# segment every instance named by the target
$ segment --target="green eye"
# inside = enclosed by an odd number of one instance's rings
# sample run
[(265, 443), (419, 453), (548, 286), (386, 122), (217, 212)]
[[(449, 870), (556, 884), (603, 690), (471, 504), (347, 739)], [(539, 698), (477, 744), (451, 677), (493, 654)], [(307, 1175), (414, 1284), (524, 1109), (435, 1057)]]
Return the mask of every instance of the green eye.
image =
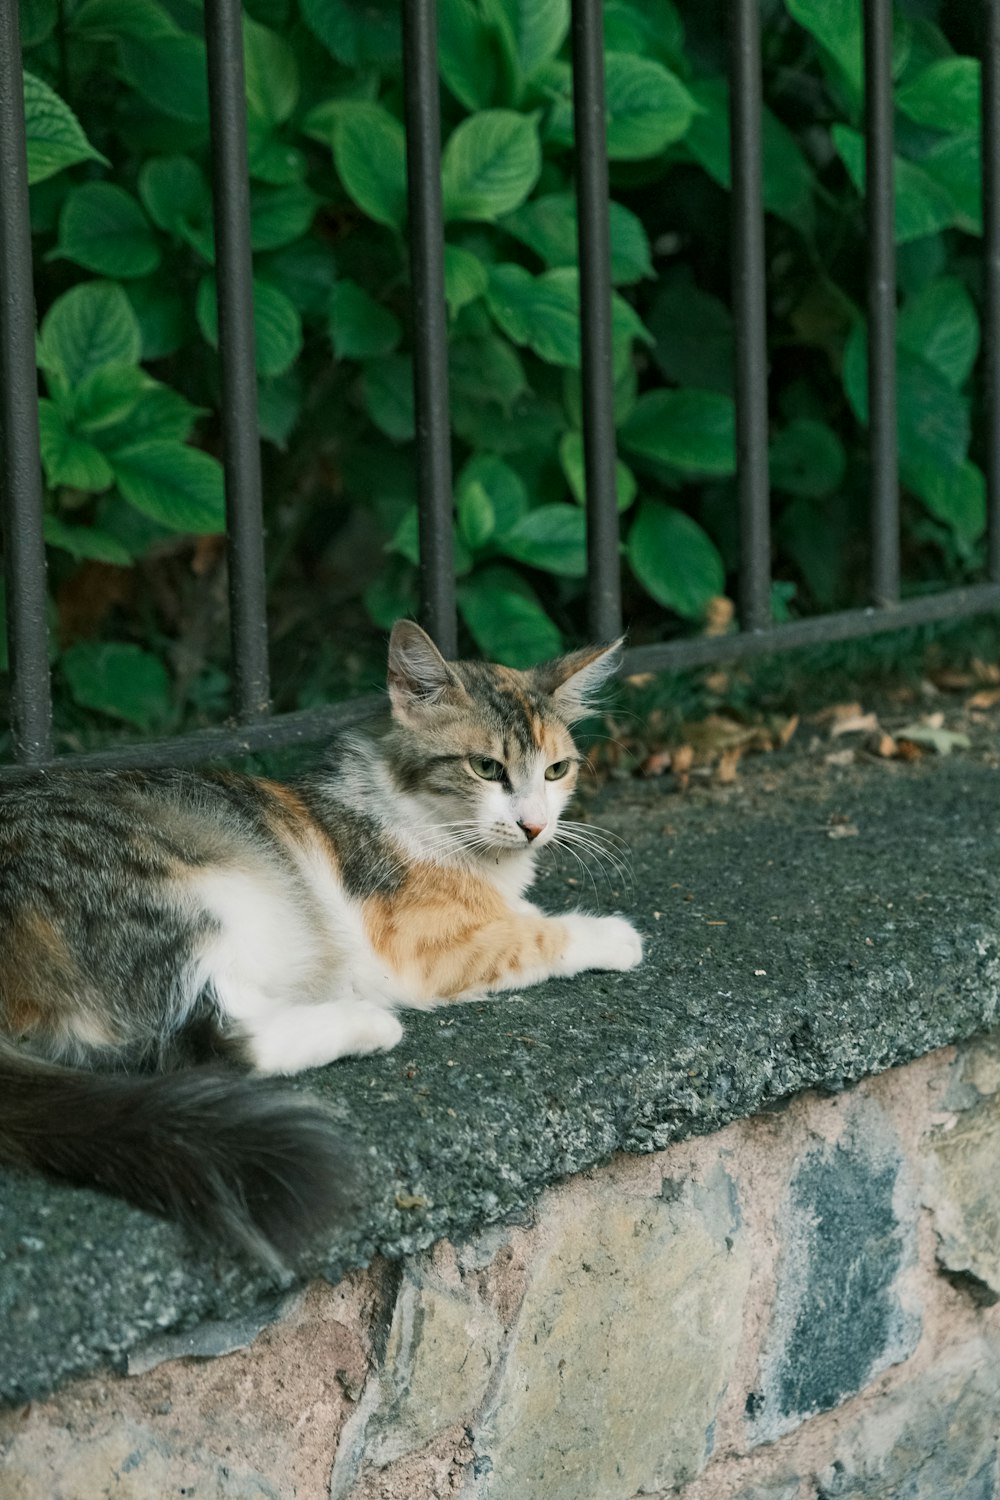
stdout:
[(552, 781), (563, 778), (568, 772), (570, 765), (570, 760), (564, 760), (552, 764), (547, 767), (544, 774), (546, 780)]
[(496, 759), (480, 756), (469, 756), (469, 765), (476, 775), (485, 780), (498, 781), (503, 779), (505, 775), (505, 769), (502, 763)]

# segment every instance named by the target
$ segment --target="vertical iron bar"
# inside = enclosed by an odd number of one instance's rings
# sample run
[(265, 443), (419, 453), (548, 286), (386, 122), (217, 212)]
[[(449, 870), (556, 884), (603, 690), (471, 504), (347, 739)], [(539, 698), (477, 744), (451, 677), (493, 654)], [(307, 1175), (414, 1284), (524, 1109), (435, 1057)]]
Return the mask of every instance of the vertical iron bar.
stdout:
[(47, 598), (40, 461), (34, 305), (18, 0), (0, 0), (0, 449), (0, 472), (9, 660), (11, 673), (10, 716), (14, 753), (19, 762), (39, 765), (51, 756), (51, 702), (47, 642)]
[(982, 148), (985, 320), (983, 341), (985, 368), (984, 394), (988, 523), (988, 564), (990, 581), (1000, 582), (1000, 0), (985, 0), (985, 19), (982, 67)]
[(745, 630), (759, 630), (771, 625), (771, 578), (768, 445), (768, 388), (764, 217), (762, 187), (762, 98), (759, 0), (734, 0), (732, 7), (730, 106), (730, 138), (732, 169), (733, 294), (736, 352), (736, 436), (741, 545), (740, 596), (741, 624)]
[(869, 246), (868, 281), (868, 361), (870, 456), (872, 471), (872, 600), (879, 607), (899, 602), (900, 560), (895, 331), (896, 325), (896, 282), (894, 236), (892, 57), (892, 0), (865, 0), (864, 15), (866, 166), (866, 205)]
[(436, 0), (403, 0), (403, 29), (410, 255), (413, 307), (414, 383), (419, 523), (421, 619), (446, 658), (457, 653), (448, 371), (447, 324), (444, 285), (443, 207), (440, 162), (440, 123)]
[(269, 711), (269, 682), (261, 476), (257, 400), (242, 22), (240, 0), (206, 0), (205, 20), (211, 128), (217, 296), (222, 395), (223, 433), (234, 709), (241, 721), (249, 721)]
[(594, 640), (612, 640), (622, 633), (622, 619), (617, 498), (608, 170), (606, 130), (602, 0), (572, 0), (572, 47), (576, 182), (580, 286), (581, 373), (588, 558), (588, 625)]

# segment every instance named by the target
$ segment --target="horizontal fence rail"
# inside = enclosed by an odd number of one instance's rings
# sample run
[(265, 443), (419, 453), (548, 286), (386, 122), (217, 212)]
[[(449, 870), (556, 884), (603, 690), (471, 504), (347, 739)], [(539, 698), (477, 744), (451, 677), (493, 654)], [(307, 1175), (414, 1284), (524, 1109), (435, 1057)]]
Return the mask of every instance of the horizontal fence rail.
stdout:
[[(301, 713), (270, 716), (261, 481), (254, 354), (253, 291), (240, 0), (205, 0), (213, 168), (234, 726), (94, 752), (53, 756), (26, 154), (17, 0), (0, 0), (0, 495), (10, 667), (10, 717), (15, 766), (0, 767), (0, 776), (27, 774), (47, 765), (92, 768), (188, 763), (310, 743), (368, 717), (385, 706), (381, 693)], [(895, 276), (891, 0), (863, 0), (864, 22), (871, 558), (871, 607), (772, 624), (761, 60), (759, 0), (730, 0), (730, 136), (732, 167), (732, 280), (736, 335), (736, 422), (740, 532), (739, 629), (727, 635), (686, 638), (635, 647), (625, 652), (625, 672), (692, 668), (1000, 610), (1000, 0), (984, 0), (982, 131), (985, 320), (984, 375), (989, 582), (900, 600), (900, 530), (895, 367)], [(457, 649), (437, 46), (436, 0), (402, 0), (422, 619), (447, 656)], [(571, 32), (581, 304), (581, 374), (588, 553), (588, 625), (594, 639), (612, 639), (622, 628), (616, 465), (602, 0), (572, 0)]]

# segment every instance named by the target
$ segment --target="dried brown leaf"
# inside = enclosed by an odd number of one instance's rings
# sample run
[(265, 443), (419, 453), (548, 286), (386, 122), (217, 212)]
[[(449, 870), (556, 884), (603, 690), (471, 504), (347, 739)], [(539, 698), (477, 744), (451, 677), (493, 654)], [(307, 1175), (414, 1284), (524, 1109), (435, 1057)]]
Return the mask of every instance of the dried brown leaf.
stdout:
[(1000, 705), (1000, 687), (981, 689), (972, 695), (966, 702), (966, 708), (973, 710), (986, 710), (994, 708)]
[(725, 596), (715, 596), (708, 601), (705, 617), (704, 634), (710, 637), (721, 636), (727, 634), (732, 623), (735, 613), (735, 606), (732, 600)]
[(665, 749), (650, 754), (643, 763), (641, 767), (642, 776), (655, 777), (663, 775), (671, 767), (672, 751)]
[(990, 685), (1000, 685), (1000, 663), (987, 663), (978, 658), (972, 658), (971, 667), (977, 681)]
[(797, 714), (790, 716), (779, 729), (777, 735), (777, 741), (779, 746), (783, 748), (788, 744), (797, 731), (800, 721), (800, 716)]
[(743, 752), (740, 747), (733, 747), (723, 752), (720, 758), (716, 774), (716, 780), (721, 784), (730, 784), (736, 781), (739, 763)]
[(878, 733), (880, 728), (877, 716), (873, 711), (866, 714), (860, 714), (839, 718), (835, 721), (830, 730), (830, 737), (834, 738), (845, 734), (858, 733)]
[(811, 722), (820, 725), (859, 716), (863, 712), (861, 702), (852, 702), (831, 705), (817, 712), (811, 716)]

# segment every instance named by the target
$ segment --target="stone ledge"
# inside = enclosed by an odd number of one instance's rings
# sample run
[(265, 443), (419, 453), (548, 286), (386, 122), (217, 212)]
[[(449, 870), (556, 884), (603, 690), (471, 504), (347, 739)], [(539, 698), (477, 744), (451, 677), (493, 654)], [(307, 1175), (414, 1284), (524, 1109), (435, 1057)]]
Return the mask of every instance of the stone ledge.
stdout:
[[(648, 959), (634, 975), (591, 975), (490, 1002), (406, 1018), (407, 1034), (395, 1053), (338, 1064), (300, 1082), (325, 1097), (367, 1156), (370, 1206), (363, 1219), (318, 1248), (308, 1269), (332, 1281), (380, 1254), (392, 1260), (524, 1212), (548, 1183), (606, 1160), (614, 1151), (649, 1152), (766, 1109), (810, 1086), (831, 1090), (994, 1025), (1000, 1002), (1000, 932), (995, 873), (1000, 867), (1000, 774), (988, 764), (965, 761), (846, 768), (821, 779), (814, 767), (776, 758), (752, 768), (736, 786), (676, 799), (654, 784), (614, 784), (587, 812), (628, 838), (634, 854), (634, 895), (607, 893), (603, 908), (629, 910), (648, 937)], [(107, 1362), (119, 1368), (153, 1339), (203, 1324), (265, 1318), (280, 1289), (235, 1260), (198, 1255), (176, 1229), (100, 1196), (13, 1177), (3, 1179), (0, 1221), (0, 1402), (19, 1403)], [(566, 870), (547, 876), (539, 894), (550, 910), (587, 895)], [(965, 1256), (972, 1277), (985, 1274), (973, 1246)], [(829, 830), (855, 826), (857, 836), (830, 838)]]

